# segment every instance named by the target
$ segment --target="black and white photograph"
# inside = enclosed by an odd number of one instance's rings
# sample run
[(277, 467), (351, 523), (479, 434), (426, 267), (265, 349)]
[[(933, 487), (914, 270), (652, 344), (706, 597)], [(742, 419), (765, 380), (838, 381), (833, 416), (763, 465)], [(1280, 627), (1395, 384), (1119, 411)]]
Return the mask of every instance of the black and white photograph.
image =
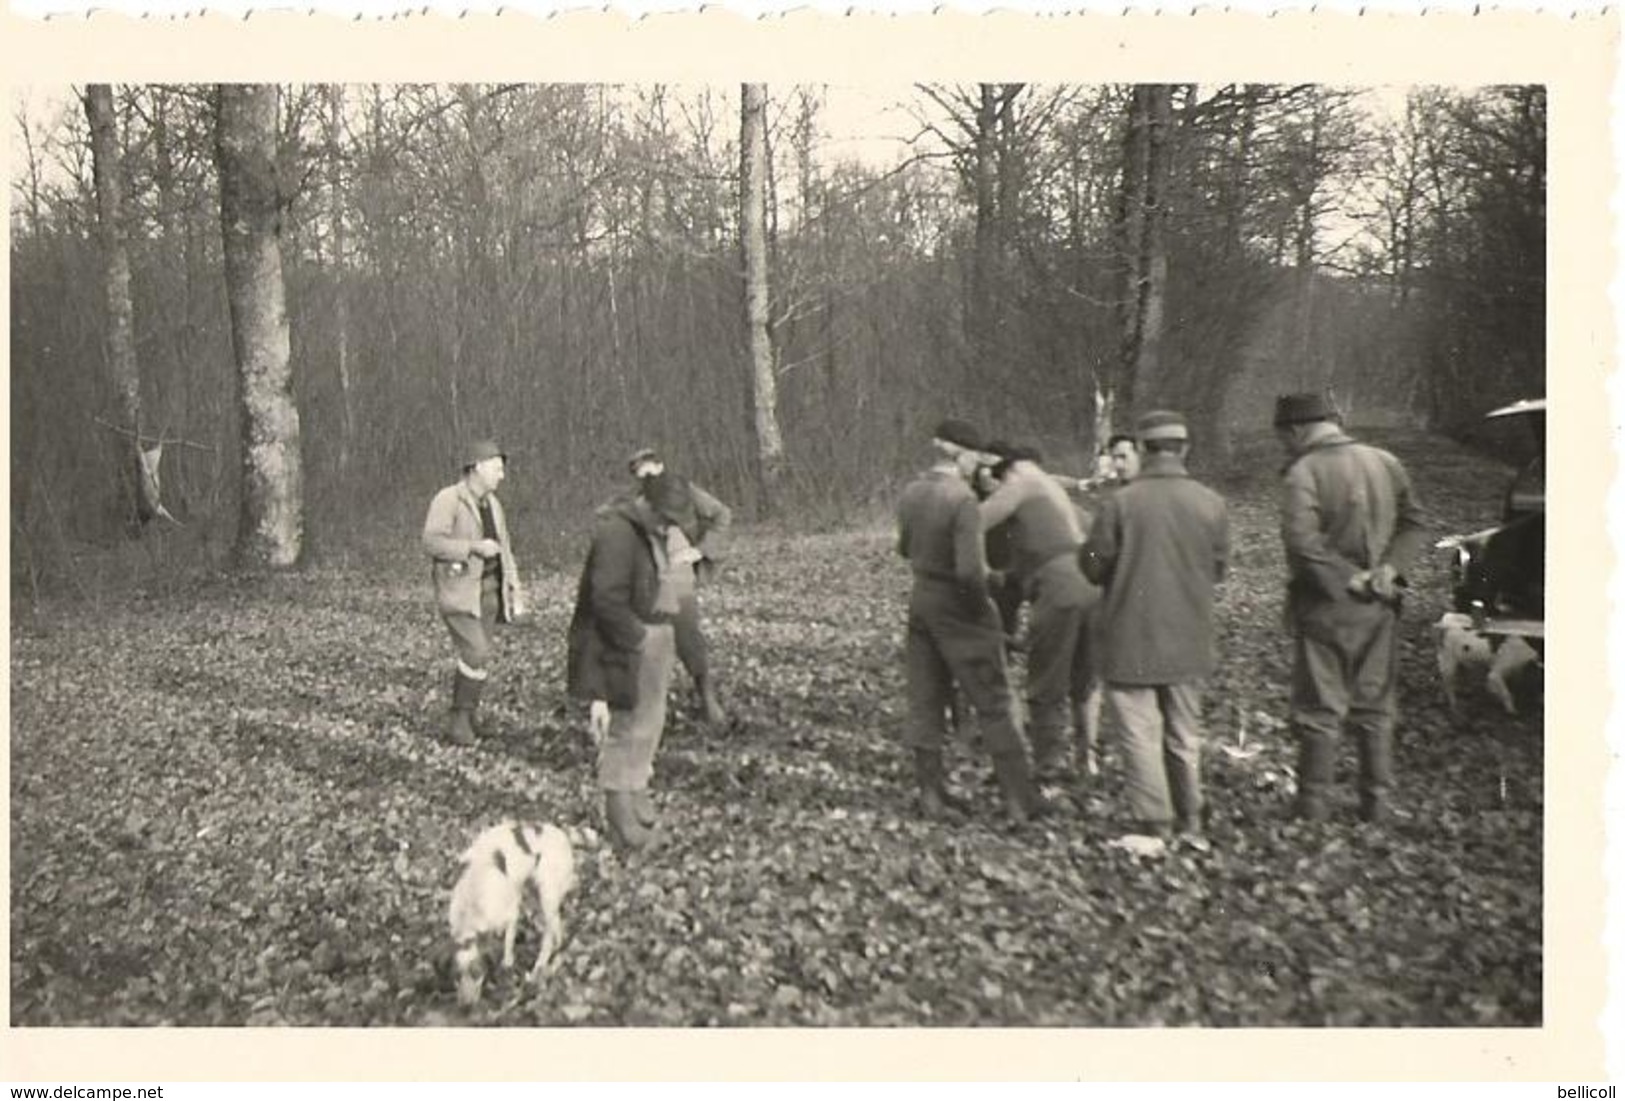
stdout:
[(1547, 568), (1548, 384), (1564, 371), (1601, 397), (1605, 359), (1554, 361), (1550, 204), (1549, 80), (1392, 81), (1329, 65), (1321, 79), (1137, 80), (1082, 66), (1070, 80), (909, 79), (627, 80), (115, 80), (62, 79), (9, 85), (9, 1028), (622, 1029), (1484, 1030), (1534, 1036), (1553, 1023), (1551, 770), (1566, 741), (1603, 760), (1603, 728), (1548, 723)]

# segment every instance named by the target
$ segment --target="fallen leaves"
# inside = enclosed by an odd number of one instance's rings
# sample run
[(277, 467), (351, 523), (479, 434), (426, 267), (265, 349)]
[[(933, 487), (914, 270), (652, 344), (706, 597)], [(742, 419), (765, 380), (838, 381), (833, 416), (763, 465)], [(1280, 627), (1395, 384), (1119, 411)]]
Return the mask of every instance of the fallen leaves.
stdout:
[[(1231, 496), (1240, 554), (1219, 601), (1223, 664), (1209, 689), (1209, 850), (1177, 842), (1154, 857), (1115, 850), (1124, 813), (1109, 721), (1103, 775), (1067, 792), (1078, 813), (1038, 830), (1003, 827), (987, 760), (957, 741), (949, 748), (952, 783), (974, 806), (967, 824), (938, 826), (914, 815), (902, 738), (901, 625), (907, 578), (884, 531), (812, 536), (745, 532), (728, 569), (702, 595), (717, 670), (740, 722), (717, 734), (693, 720), (681, 672), (655, 782), (668, 843), (633, 864), (589, 843), (558, 974), (538, 989), (494, 968), (481, 1008), (459, 1011), (452, 991), (443, 914), (458, 855), (476, 830), (508, 814), (596, 824), (599, 811), (579, 716), (563, 698), (563, 633), (575, 579), (563, 573), (527, 579), (538, 604), (533, 627), (503, 633), (486, 718), (495, 730), (472, 752), (439, 743), (450, 650), (413, 560), (204, 587), (182, 600), (105, 605), (92, 621), (65, 605), (44, 629), (12, 625), (12, 1000), (14, 1024), (455, 1025), (1509, 1025), (1541, 1020), (1541, 735), (1538, 708), (1516, 721), (1485, 707), (1454, 726), (1432, 681), (1428, 604), (1407, 612), (1400, 754), (1403, 816), (1384, 832), (1355, 826), (1349, 804), (1328, 827), (1288, 821), (1295, 755), (1283, 719), (1290, 657), (1282, 634), (1271, 481), (1260, 477)], [(1433, 509), (1460, 527), (1494, 509), (1482, 464), (1446, 464), (1449, 481), (1429, 481), (1428, 450), (1449, 446), (1417, 437), (1400, 446)], [(1443, 600), (1439, 565), (1423, 563), (1415, 589)], [(535, 951), (535, 933), (523, 930), (519, 958)]]

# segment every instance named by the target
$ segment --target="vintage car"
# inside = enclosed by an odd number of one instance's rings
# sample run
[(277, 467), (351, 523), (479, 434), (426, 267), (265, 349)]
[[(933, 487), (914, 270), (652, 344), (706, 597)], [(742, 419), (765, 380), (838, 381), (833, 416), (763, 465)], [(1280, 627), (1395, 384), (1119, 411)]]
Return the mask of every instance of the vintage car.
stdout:
[(1484, 634), (1544, 639), (1545, 524), (1545, 440), (1546, 402), (1544, 398), (1519, 401), (1489, 413), (1486, 417), (1489, 426), (1522, 424), (1522, 439), (1508, 438), (1502, 441), (1509, 450), (1532, 447), (1534, 456), (1520, 468), (1505, 491), (1500, 524), (1472, 534), (1447, 538), (1437, 545), (1450, 553), (1453, 610), (1472, 616), (1476, 628)]

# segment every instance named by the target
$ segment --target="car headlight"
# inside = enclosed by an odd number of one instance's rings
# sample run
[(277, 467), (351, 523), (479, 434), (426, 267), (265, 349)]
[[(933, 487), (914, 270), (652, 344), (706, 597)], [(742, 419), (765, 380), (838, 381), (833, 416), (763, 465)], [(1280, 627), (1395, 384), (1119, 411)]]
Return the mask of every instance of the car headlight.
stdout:
[(1472, 561), (1472, 553), (1466, 545), (1459, 544), (1454, 547), (1449, 566), (1449, 581), (1452, 588), (1459, 595), (1467, 587)]

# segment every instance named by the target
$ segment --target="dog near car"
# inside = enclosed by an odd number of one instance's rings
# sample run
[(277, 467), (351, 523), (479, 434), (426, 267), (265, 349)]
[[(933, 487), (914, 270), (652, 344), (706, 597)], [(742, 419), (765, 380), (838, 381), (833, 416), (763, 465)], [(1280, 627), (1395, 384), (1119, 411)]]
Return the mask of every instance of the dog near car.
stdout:
[(1443, 615), (1435, 625), (1437, 636), (1437, 660), (1442, 686), (1453, 715), (1461, 714), (1456, 682), (1464, 669), (1484, 669), (1486, 687), (1509, 716), (1519, 714), (1508, 679), (1529, 667), (1543, 669), (1542, 657), (1527, 640), (1517, 635), (1491, 635), (1477, 629), (1471, 616), (1464, 613), (1452, 612)]
[(500, 933), (503, 945), (502, 968), (512, 969), (518, 924), (528, 898), (533, 895), (543, 940), (528, 980), (537, 983), (556, 969), (564, 934), (562, 906), (577, 883), (575, 847), (567, 831), (553, 824), (541, 825), (509, 819), (485, 829), (461, 856), (461, 872), (451, 895), (448, 919), (454, 946), (459, 1001), (466, 1006), (478, 1003), (485, 976), (485, 961), (480, 938)]

